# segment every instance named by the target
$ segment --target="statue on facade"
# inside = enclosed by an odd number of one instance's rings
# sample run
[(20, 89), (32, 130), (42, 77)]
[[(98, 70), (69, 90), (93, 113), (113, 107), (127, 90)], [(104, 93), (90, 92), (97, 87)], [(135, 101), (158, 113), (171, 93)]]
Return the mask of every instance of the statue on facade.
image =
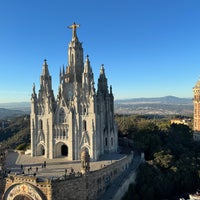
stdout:
[(90, 156), (87, 150), (88, 149), (84, 149), (81, 153), (81, 172), (84, 174), (88, 173), (90, 170)]

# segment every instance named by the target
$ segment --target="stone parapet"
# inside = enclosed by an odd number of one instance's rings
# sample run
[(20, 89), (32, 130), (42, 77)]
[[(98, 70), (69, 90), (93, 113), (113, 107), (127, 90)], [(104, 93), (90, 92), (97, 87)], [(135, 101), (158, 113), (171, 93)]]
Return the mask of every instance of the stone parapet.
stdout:
[(55, 180), (52, 181), (52, 200), (56, 199), (63, 200), (69, 199), (72, 200), (78, 199), (85, 200), (89, 200), (98, 199), (98, 197), (102, 195), (114, 182), (120, 175), (128, 169), (132, 162), (133, 158), (133, 154), (130, 155), (125, 157), (120, 160), (109, 165), (102, 166), (102, 168), (98, 170), (87, 173), (84, 175), (78, 177), (76, 176), (75, 175), (73, 179), (67, 180), (63, 180), (59, 179)]
[[(64, 175), (61, 177), (46, 179), (40, 179), (35, 176), (17, 175), (10, 175), (5, 179), (5, 191), (4, 195), (3, 200), (7, 200), (7, 196), (8, 198), (11, 193), (15, 196), (20, 195), (33, 196), (39, 200), (80, 200), (91, 200), (98, 199), (107, 191), (114, 185), (118, 182), (119, 178), (123, 183), (125, 183), (123, 187), (115, 189), (117, 193), (117, 189), (125, 191), (128, 184), (135, 178), (136, 170), (132, 167), (141, 161), (133, 157), (133, 154), (130, 154), (115, 162), (109, 161), (112, 162), (108, 165), (104, 165), (101, 169), (83, 174), (79, 173), (75, 173), (68, 175)], [(123, 176), (127, 174), (132, 170), (133, 176), (129, 177)], [(122, 180), (121, 177), (125, 179)], [(128, 177), (130, 179), (127, 181)]]

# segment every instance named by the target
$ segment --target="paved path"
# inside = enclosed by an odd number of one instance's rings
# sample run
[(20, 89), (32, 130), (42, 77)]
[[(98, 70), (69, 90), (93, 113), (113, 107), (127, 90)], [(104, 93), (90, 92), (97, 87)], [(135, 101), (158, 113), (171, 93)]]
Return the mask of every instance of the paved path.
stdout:
[[(33, 157), (29, 155), (20, 154), (17, 152), (9, 150), (7, 154), (6, 159), (5, 165), (7, 172), (20, 174), (24, 173), (26, 175), (32, 175), (36, 172), (37, 177), (45, 178), (46, 177), (62, 177), (66, 172), (66, 168), (67, 170), (67, 175), (71, 172), (71, 168), (73, 168), (74, 172), (80, 172), (81, 168), (81, 162), (79, 161), (68, 161), (66, 157), (51, 159), (44, 158), (43, 156)], [(90, 171), (94, 171), (99, 169), (103, 166), (105, 165), (109, 165), (114, 162), (118, 161), (118, 160), (123, 158), (126, 155), (120, 154), (115, 154), (108, 154), (102, 157), (101, 157), (100, 161), (94, 162), (90, 162)], [(44, 167), (44, 162), (46, 162), (46, 167)]]

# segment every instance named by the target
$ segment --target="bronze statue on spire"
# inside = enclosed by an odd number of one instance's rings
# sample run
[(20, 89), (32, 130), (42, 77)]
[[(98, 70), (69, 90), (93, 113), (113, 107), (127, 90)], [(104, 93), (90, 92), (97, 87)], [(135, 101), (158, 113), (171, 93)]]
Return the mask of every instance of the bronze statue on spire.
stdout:
[(75, 23), (75, 22), (70, 26), (67, 27), (71, 29), (72, 29), (72, 38), (73, 38), (77, 37), (76, 33), (76, 29), (80, 27), (80, 25)]

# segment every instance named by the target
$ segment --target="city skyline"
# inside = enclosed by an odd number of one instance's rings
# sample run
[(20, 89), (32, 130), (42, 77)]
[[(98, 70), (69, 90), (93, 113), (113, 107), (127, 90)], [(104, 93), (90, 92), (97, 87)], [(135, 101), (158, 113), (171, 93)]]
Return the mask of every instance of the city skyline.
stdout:
[(0, 35), (0, 68), (1, 72), (0, 85), (0, 103), (11, 102), (30, 101), (33, 83), (35, 83), (37, 92), (39, 89), (39, 77), (42, 71), (42, 66), (44, 59), (47, 59), (55, 96), (56, 98), (58, 91), (60, 69), (63, 65), (67, 66), (67, 54), (68, 44), (71, 39), (71, 30), (67, 28), (74, 22), (81, 25), (77, 30), (78, 39), (83, 43), (84, 59), (88, 53), (93, 71), (96, 85), (99, 76), (101, 64), (104, 64), (106, 75), (108, 79), (108, 84), (112, 86), (115, 99), (119, 99), (147, 97), (158, 97), (170, 95), (180, 97), (187, 97), (189, 98), (193, 96), (192, 89), (199, 78), (200, 72), (200, 27), (199, 23), (200, 15), (199, 10), (200, 2), (196, 0), (192, 1), (180, 0), (149, 0), (135, 1), (127, 0), (122, 2), (113, 0), (109, 1), (94, 2), (90, 0), (82, 1), (80, 0), (71, 2), (63, 1), (43, 0), (42, 2), (38, 0), (26, 2), (22, 0), (15, 2), (10, 0), (1, 2), (0, 11), (0, 22), (1, 26)]

